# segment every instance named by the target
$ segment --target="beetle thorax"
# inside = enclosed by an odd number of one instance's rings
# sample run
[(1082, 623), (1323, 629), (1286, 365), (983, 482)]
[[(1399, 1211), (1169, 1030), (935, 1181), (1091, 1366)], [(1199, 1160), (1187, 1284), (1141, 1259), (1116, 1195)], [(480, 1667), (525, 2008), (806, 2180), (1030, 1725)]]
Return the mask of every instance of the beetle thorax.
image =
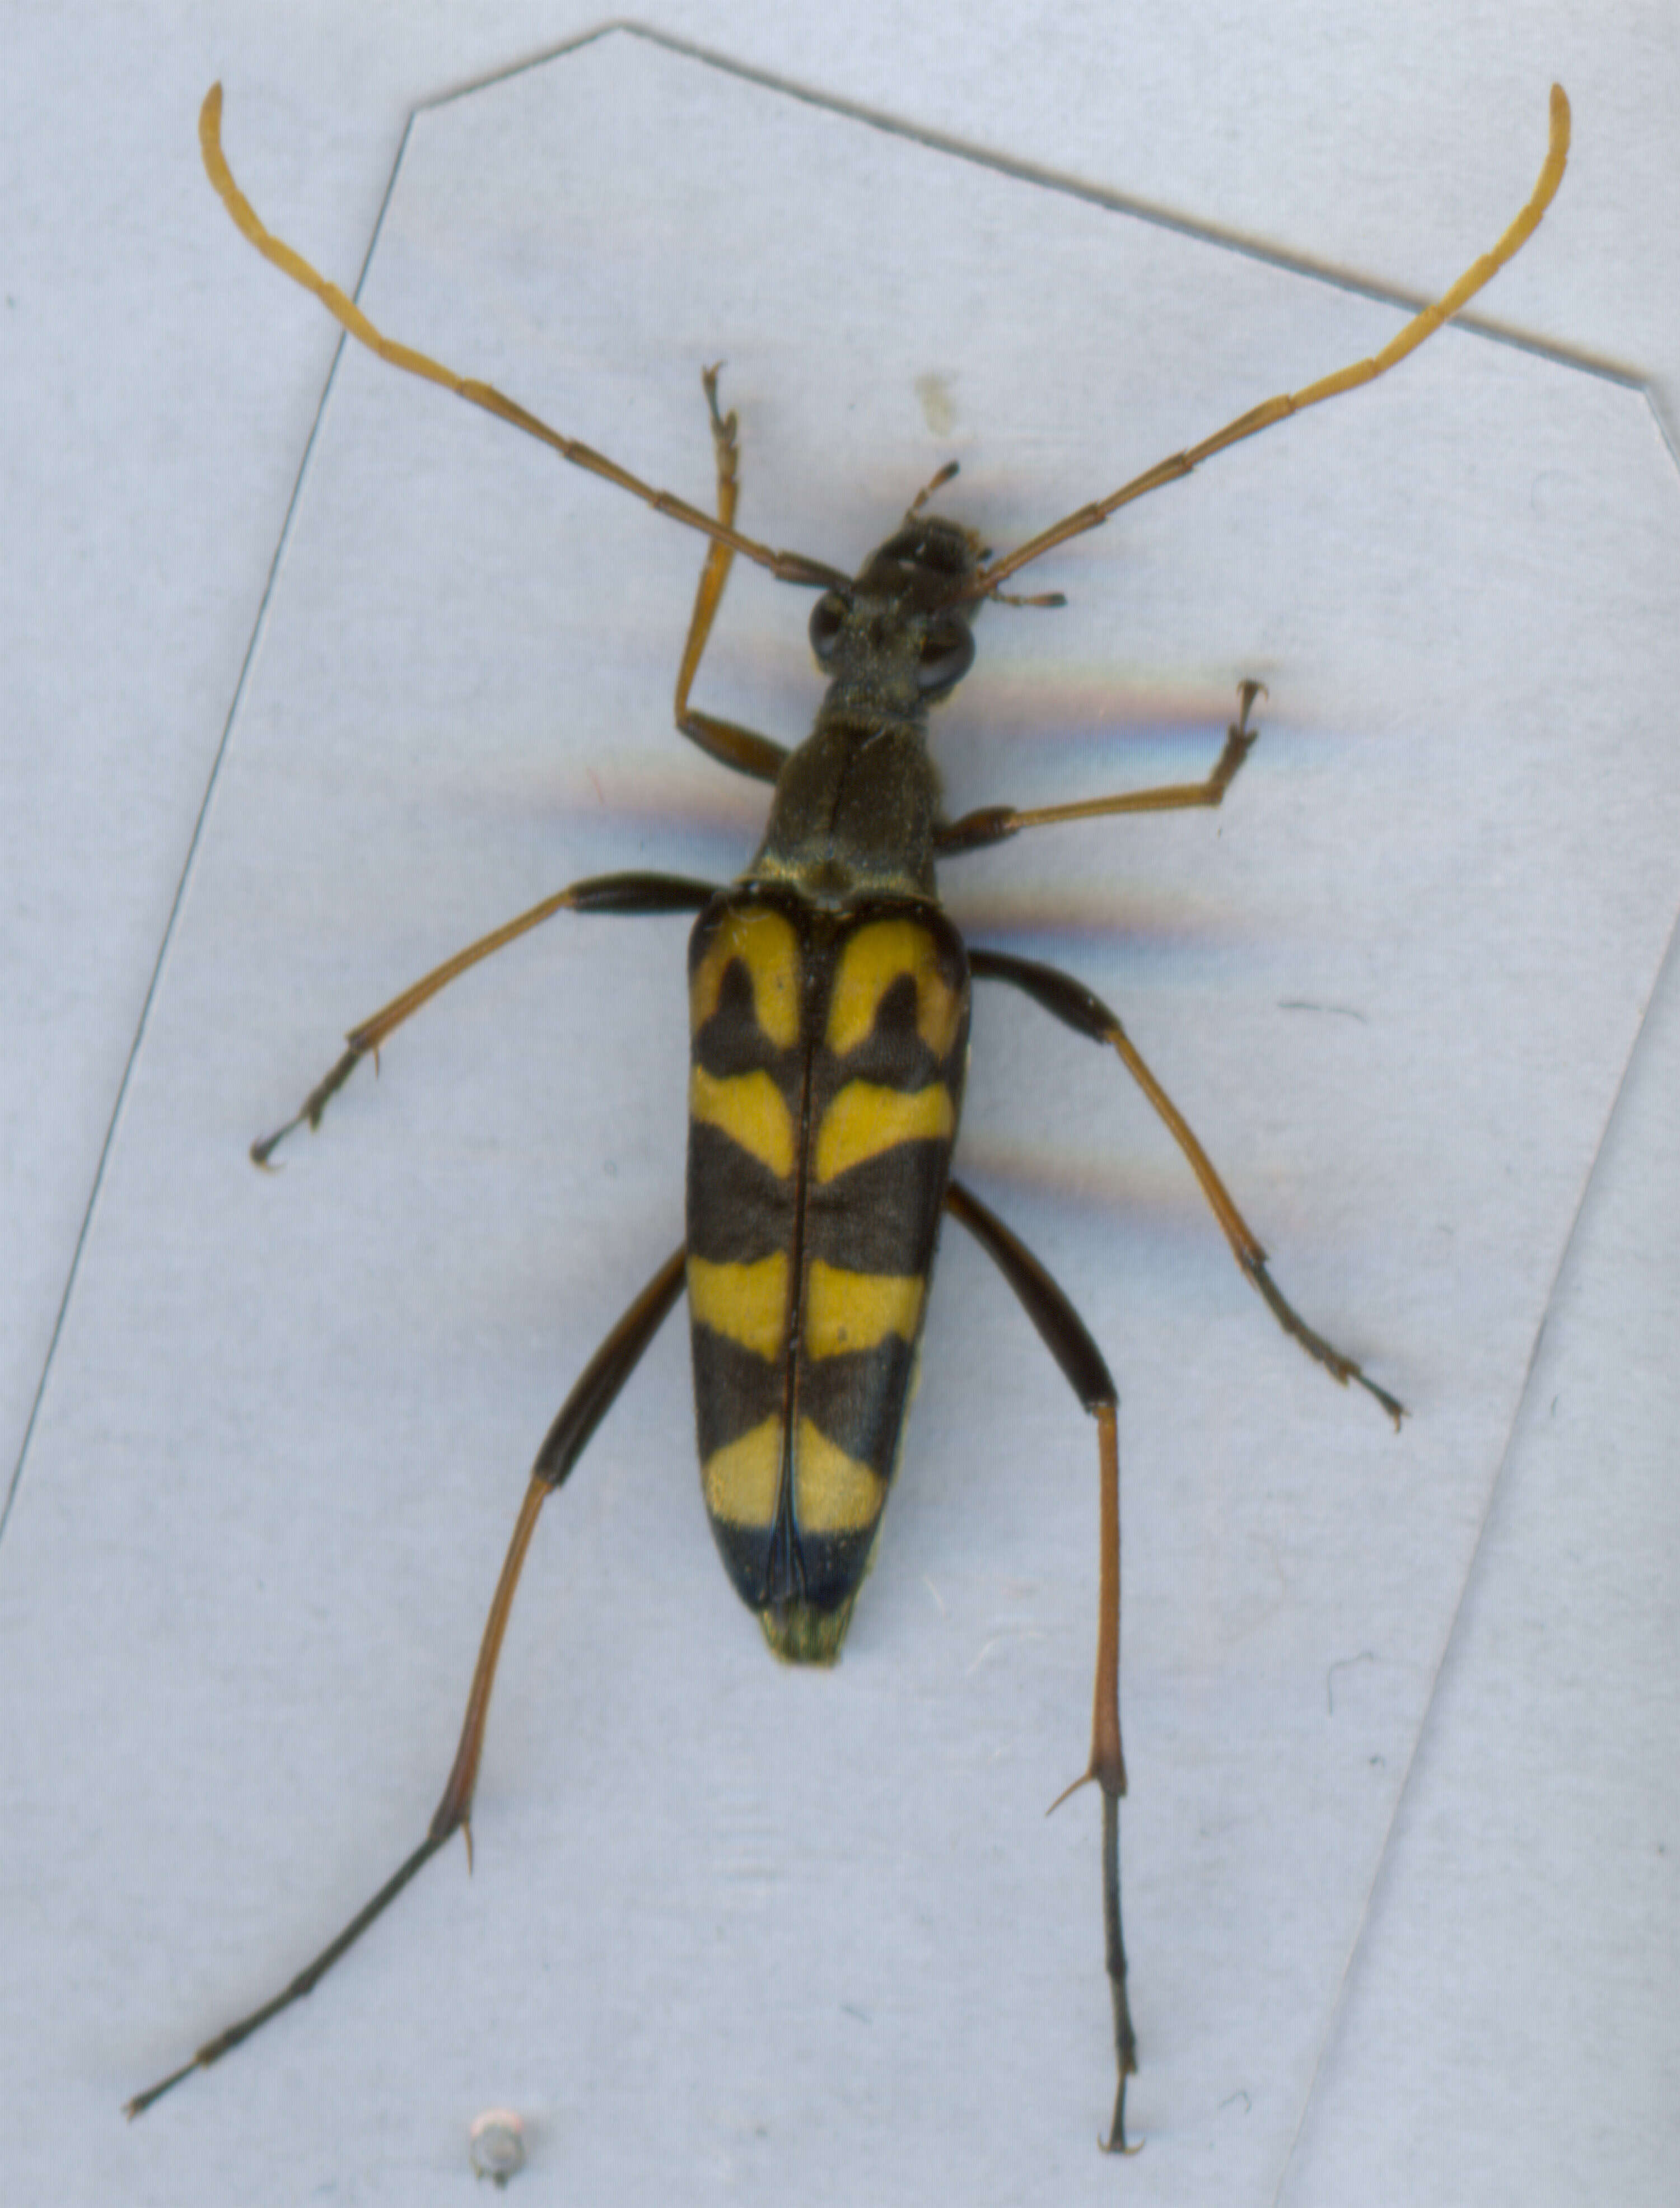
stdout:
[(779, 778), (765, 841), (746, 879), (790, 882), (819, 901), (842, 902), (858, 894), (934, 895), (933, 837), (939, 809), (939, 785), (926, 746), (927, 708), (950, 693), (973, 662), (972, 609), (963, 598), (980, 552), (971, 531), (913, 512), (899, 531), (873, 554), (853, 584), (826, 589), (811, 614), (810, 637), (814, 654), (831, 681), (811, 736), (785, 763)]
[(795, 884), (817, 902), (843, 902), (860, 894), (934, 895), (933, 835), (939, 807), (939, 777), (927, 751), (925, 720), (919, 713), (901, 718), (857, 711), (831, 697), (825, 700), (812, 734), (787, 760), (778, 778), (765, 837), (746, 878)]

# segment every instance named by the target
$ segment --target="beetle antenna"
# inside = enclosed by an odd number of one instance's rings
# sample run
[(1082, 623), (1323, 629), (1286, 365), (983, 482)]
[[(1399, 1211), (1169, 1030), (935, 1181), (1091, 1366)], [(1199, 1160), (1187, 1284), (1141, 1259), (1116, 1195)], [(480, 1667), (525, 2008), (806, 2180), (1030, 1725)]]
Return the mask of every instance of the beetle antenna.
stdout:
[(1562, 86), (1553, 84), (1551, 95), (1549, 147), (1539, 178), (1526, 204), (1491, 251), (1479, 257), (1439, 299), (1416, 314), (1383, 350), (1291, 394), (1279, 395), (1245, 412), (1203, 442), (1169, 457), (1107, 497), (1071, 513), (973, 578), (963, 596), (970, 599), (996, 595), (995, 585), (1065, 542), (1101, 525), (1115, 511), (1159, 488), (1189, 475), (1202, 461), (1298, 412), (1380, 377), (1425, 342), (1470, 302), (1517, 253), (1539, 225), (1562, 182), (1570, 142), (1570, 109)]
[(670, 493), (651, 486), (586, 445), (557, 431), (488, 383), (461, 376), (429, 356), (384, 335), (340, 288), (325, 279), (296, 250), (268, 231), (231, 175), (221, 144), (222, 88), (218, 81), (206, 95), (200, 115), (201, 152), (207, 176), (236, 225), (252, 245), (282, 273), (316, 297), (350, 336), (392, 366), (441, 387), (545, 444), (561, 458), (627, 490), (652, 508), (729, 548), (783, 579), (827, 587), (844, 579), (825, 564), (795, 552), (776, 550), (741, 533)]

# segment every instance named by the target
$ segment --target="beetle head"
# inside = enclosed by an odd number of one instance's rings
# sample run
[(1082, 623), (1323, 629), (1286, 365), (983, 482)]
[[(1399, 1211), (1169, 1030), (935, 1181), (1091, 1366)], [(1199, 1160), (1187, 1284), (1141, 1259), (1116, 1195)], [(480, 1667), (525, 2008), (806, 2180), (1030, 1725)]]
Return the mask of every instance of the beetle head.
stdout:
[(949, 694), (973, 663), (972, 609), (958, 602), (986, 554), (975, 532), (913, 510), (897, 533), (874, 552), (849, 586), (825, 590), (813, 609), (808, 627), (812, 648), (823, 670), (839, 681), (870, 668), (903, 667), (921, 703), (929, 705)]

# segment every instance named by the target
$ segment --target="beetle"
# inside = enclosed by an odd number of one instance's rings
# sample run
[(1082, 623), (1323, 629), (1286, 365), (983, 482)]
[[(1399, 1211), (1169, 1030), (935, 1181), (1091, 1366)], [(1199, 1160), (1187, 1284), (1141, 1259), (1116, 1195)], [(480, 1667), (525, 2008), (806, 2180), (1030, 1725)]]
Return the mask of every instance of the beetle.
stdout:
[[(318, 1127), (334, 1095), (409, 1017), (471, 966), (561, 912), (690, 915), (688, 1161), (685, 1236), (603, 1341), (554, 1422), (537, 1456), (486, 1623), (453, 1766), (424, 1839), (364, 1906), (291, 1983), (127, 2104), (131, 2118), (309, 1992), (458, 1830), (466, 1839), (501, 1640), (535, 1526), (681, 1296), (688, 1296), (702, 1493), (723, 1566), (779, 1659), (808, 1665), (837, 1661), (897, 1466), (942, 1220), (953, 1216), (997, 1264), (1098, 1431), (1099, 1607), (1091, 1750), (1083, 1776), (1101, 1795), (1104, 1923), (1117, 2079), (1106, 2148), (1126, 2152), (1125, 2088), (1137, 2067), (1118, 1877), (1119, 1803), (1127, 1786), (1119, 1713), (1119, 1555), (1118, 1392), (1101, 1354), (1065, 1293), (1010, 1228), (951, 1173), (966, 1073), (970, 993), (976, 980), (1013, 987), (1074, 1032), (1114, 1050), (1184, 1152), (1243, 1271), (1285, 1331), (1341, 1385), (1357, 1384), (1400, 1426), (1404, 1406), (1303, 1319), (1273, 1281), (1267, 1256), (1191, 1130), (1108, 1007), (1058, 969), (964, 942), (939, 903), (936, 866), (1058, 821), (1221, 805), (1253, 747), (1258, 682), (1245, 681), (1220, 757), (1204, 779), (1031, 809), (995, 805), (947, 819), (927, 747), (929, 711), (951, 697), (974, 664), (975, 617), (987, 601), (1054, 606), (1059, 596), (1016, 598), (1002, 586), (1026, 567), (1237, 441), (1386, 373), (1465, 305), (1524, 244), (1557, 192), (1568, 154), (1569, 107), (1553, 87), (1549, 151), (1533, 194), (1497, 245), (1375, 356), (1263, 405), (999, 556), (970, 529), (927, 510), (957, 471), (940, 470), (855, 574), (739, 532), (739, 423), (719, 402), (719, 369), (704, 371), (717, 480), (713, 514), (651, 485), (501, 394), (381, 333), (350, 298), (261, 225), (221, 151), (219, 85), (200, 115), (204, 165), (231, 217), (250, 243), (382, 360), (454, 392), (709, 540), (675, 687), (676, 728), (717, 763), (773, 788), (765, 837), (749, 866), (729, 885), (638, 872), (578, 880), (448, 959), (361, 1025), (292, 1119), (251, 1147), (259, 1167), (300, 1126)], [(792, 749), (690, 703), (700, 663), (736, 556), (816, 592), (809, 642), (828, 685), (809, 737)]]

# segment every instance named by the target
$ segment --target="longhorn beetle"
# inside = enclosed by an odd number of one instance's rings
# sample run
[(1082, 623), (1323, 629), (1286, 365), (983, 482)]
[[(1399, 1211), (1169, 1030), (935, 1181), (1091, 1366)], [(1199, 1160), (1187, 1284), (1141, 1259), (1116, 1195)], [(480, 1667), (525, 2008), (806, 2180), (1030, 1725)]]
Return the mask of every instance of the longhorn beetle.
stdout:
[[(208, 2067), (315, 1985), (459, 1829), (465, 1839), (501, 1638), (540, 1509), (567, 1477), (684, 1289), (689, 1299), (702, 1491), (723, 1564), (779, 1658), (828, 1665), (837, 1659), (897, 1465), (942, 1214), (950, 1212), (995, 1262), (1098, 1429), (1100, 1578), (1093, 1742), (1085, 1774), (1101, 1791), (1104, 1921), (1118, 2079), (1107, 2148), (1125, 2151), (1125, 2082), (1136, 2067), (1118, 1885), (1118, 1814), (1126, 1783), (1117, 1702), (1119, 1609), (1118, 1397), (1104, 1360), (1067, 1298), (1027, 1247), (949, 1171), (962, 1104), (972, 980), (1011, 985), (1077, 1033), (1113, 1048), (1183, 1150), (1242, 1269), (1281, 1325), (1339, 1383), (1358, 1383), (1400, 1426), (1404, 1407), (1301, 1319), (1271, 1278), (1265, 1254), (1191, 1131), (1110, 1011), (1071, 976), (1023, 958), (965, 945), (938, 903), (934, 864), (1060, 820), (1220, 805), (1252, 747), (1253, 681), (1206, 780), (1035, 808), (996, 806), (945, 819), (926, 742), (928, 707), (949, 696), (973, 663), (973, 618), (986, 600), (1053, 606), (1059, 596), (1013, 599), (1000, 586), (1025, 567), (1232, 444), (1385, 373), (1456, 313), (1523, 246), (1557, 192), (1568, 154), (1569, 106), (1552, 87), (1548, 154), (1531, 198), (1495, 247), (1376, 355), (1255, 410), (996, 558), (973, 531), (923, 511), (957, 468), (939, 472), (856, 576), (738, 533), (737, 419), (719, 408), (716, 368), (704, 373), (717, 476), (716, 516), (651, 486), (501, 394), (380, 333), (352, 301), (264, 227), (231, 177), (220, 145), (221, 87), (213, 87), (200, 115), (202, 159), (227, 211), (250, 243), (384, 361), (446, 387), (710, 539), (675, 691), (676, 728), (719, 764), (774, 787), (760, 850), (732, 885), (630, 873), (577, 881), (448, 959), (362, 1025), (292, 1120), (252, 1147), (259, 1166), (303, 1123), (313, 1128), (358, 1064), (459, 974), (558, 913), (697, 914), (688, 957), (692, 1044), (686, 1237), (609, 1334), (556, 1418), (537, 1455), (486, 1624), (453, 1770), (423, 1840), (355, 1917), (286, 1988), (127, 2104), (135, 2116), (198, 2067)], [(735, 557), (818, 591), (808, 635), (828, 687), (810, 736), (794, 750), (691, 706), (690, 693)]]

